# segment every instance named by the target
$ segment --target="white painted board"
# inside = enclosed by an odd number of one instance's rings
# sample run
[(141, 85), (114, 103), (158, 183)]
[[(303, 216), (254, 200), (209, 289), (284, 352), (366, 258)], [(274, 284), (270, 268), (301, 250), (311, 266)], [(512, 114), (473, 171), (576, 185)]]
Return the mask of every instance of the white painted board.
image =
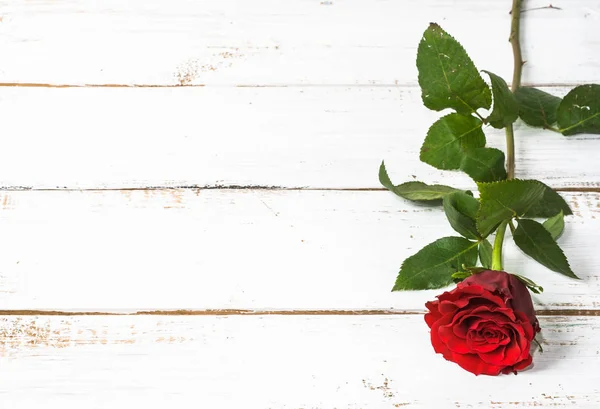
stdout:
[(596, 409), (600, 403), (599, 348), (596, 335), (600, 328), (599, 317), (542, 317), (544, 354), (534, 353), (534, 368), (518, 374), (496, 377), (474, 376), (435, 354), (429, 342), (428, 329), (421, 314), (398, 316), (192, 316), (52, 317), (0, 316), (0, 401), (5, 408), (24, 409), (42, 406), (62, 409), (143, 407), (212, 408), (319, 408), (420, 408), (483, 408), (487, 409), (576, 407), (582, 409)]
[[(0, 249), (0, 309), (33, 309), (82, 311), (120, 311), (198, 309), (305, 310), (329, 309), (344, 310), (385, 309), (423, 311), (424, 303), (441, 291), (390, 293), (402, 260), (436, 239), (457, 234), (450, 227), (441, 208), (415, 205), (388, 192), (232, 190), (142, 190), (136, 191), (27, 191), (0, 193)], [(564, 195), (576, 214), (567, 218), (566, 232), (559, 240), (580, 280), (573, 280), (548, 270), (524, 255), (507, 239), (505, 269), (531, 277), (547, 291), (535, 299), (538, 309), (598, 309), (600, 305), (599, 255), (596, 244), (600, 238), (599, 193), (570, 193)]]
[[(505, 0), (404, 0), (400, 1), (354, 0), (252, 0), (169, 0), (114, 0), (8, 1), (0, 1), (1, 83), (151, 85), (209, 84), (228, 85), (349, 84), (416, 84), (416, 48), (423, 32), (430, 22), (436, 22), (461, 41), (479, 68), (489, 70), (509, 79), (512, 75), (512, 52), (508, 42), (510, 21), (510, 2)], [(600, 48), (600, 5), (595, 1), (573, 0), (554, 3), (562, 9), (535, 9), (548, 6), (548, 0), (529, 0), (523, 6), (530, 10), (523, 13), (523, 51), (526, 62), (524, 83), (552, 84), (561, 83), (599, 82)]]
[[(414, 180), (474, 188), (473, 182), (462, 173), (438, 170), (419, 161), (419, 152), (429, 126), (444, 114), (427, 110), (422, 104), (420, 90), (414, 87), (326, 87), (130, 89), (98, 88), (64, 89), (0, 87), (0, 96), (2, 159), (0, 163), (0, 186), (36, 188), (120, 188), (158, 186), (268, 186), (326, 188), (379, 188), (378, 169), (382, 160), (386, 161), (392, 180), (397, 183)], [(554, 187), (599, 187), (600, 167), (597, 160), (600, 149), (600, 135), (580, 135), (569, 137), (516, 124), (517, 177), (539, 179)], [(505, 149), (504, 132), (486, 126), (489, 146)], [(565, 95), (567, 87), (545, 89), (557, 95)]]

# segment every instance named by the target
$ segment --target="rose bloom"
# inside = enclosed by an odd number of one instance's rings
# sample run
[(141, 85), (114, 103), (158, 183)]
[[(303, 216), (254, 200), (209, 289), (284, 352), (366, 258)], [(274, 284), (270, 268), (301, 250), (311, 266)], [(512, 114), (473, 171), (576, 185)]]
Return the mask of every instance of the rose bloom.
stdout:
[(514, 373), (527, 367), (533, 362), (530, 352), (531, 343), (540, 328), (527, 287), (515, 276), (502, 271), (487, 270), (467, 278), (458, 284), (456, 288), (437, 296), (438, 300), (425, 303), (429, 311), (425, 316), (425, 320), (431, 331), (431, 341), (435, 352), (443, 355), (445, 359), (456, 363), (466, 370), (475, 374), (496, 375), (500, 373)]

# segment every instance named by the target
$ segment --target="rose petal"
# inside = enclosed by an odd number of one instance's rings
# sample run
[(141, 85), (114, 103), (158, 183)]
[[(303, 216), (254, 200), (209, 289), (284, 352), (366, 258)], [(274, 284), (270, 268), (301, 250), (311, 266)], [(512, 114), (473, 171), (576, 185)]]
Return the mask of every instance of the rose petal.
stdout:
[(499, 323), (516, 322), (516, 317), (514, 311), (508, 308), (490, 308), (486, 306), (481, 306), (473, 309), (470, 315), (476, 316), (483, 319), (491, 320), (495, 322)]
[(516, 374), (517, 372), (527, 368), (528, 367), (532, 364), (532, 358), (530, 355), (525, 359), (512, 366), (507, 367), (502, 370), (502, 373), (505, 374), (513, 373)]
[(432, 345), (436, 353), (444, 353), (449, 351), (447, 347), (444, 342), (442, 342), (440, 338), (439, 333), (440, 326), (449, 324), (452, 320), (452, 315), (446, 315), (441, 318), (432, 324), (431, 328), (430, 335)]
[(448, 360), (452, 361), (456, 363), (464, 369), (477, 375), (497, 375), (501, 372), (504, 367), (502, 366), (491, 365), (481, 360), (478, 355), (474, 354), (461, 354), (450, 352), (447, 356), (443, 356)]
[(499, 324), (510, 322), (507, 318), (514, 318), (514, 315), (512, 311), (506, 308), (502, 308), (486, 306), (480, 306), (471, 310), (468, 309), (461, 311), (454, 316), (453, 322), (455, 335), (464, 339), (468, 330), (477, 330), (476, 324), (485, 321), (492, 321)]
[(491, 292), (504, 292), (500, 290), (509, 290), (510, 280), (509, 282), (510, 276), (508, 273), (501, 271), (487, 270), (471, 276), (462, 281), (461, 284), (466, 285), (478, 285)]
[(481, 354), (489, 353), (503, 347), (507, 344), (510, 340), (505, 332), (503, 328), (497, 328), (497, 333), (493, 343), (489, 341), (491, 340), (485, 338), (477, 331), (470, 331), (467, 340), (467, 346), (474, 352)]
[(491, 343), (486, 344), (484, 343), (480, 344), (476, 344), (470, 343), (467, 340), (467, 345), (469, 346), (470, 350), (472, 353), (476, 353), (480, 355), (489, 353), (496, 350), (504, 348), (504, 346), (497, 343), (495, 344), (489, 344)]
[[(506, 346), (498, 346), (494, 350), (487, 352), (478, 354), (481, 359), (485, 362), (492, 365), (502, 366), (502, 367), (506, 366), (506, 361), (505, 357), (506, 351)], [(509, 363), (512, 364), (513, 362)]]
[(507, 300), (507, 304), (511, 306), (515, 310), (523, 313), (533, 328), (539, 328), (539, 326), (535, 313), (531, 296), (526, 286), (515, 276), (509, 273), (509, 288), (510, 298)]
[(518, 361), (526, 358), (529, 353), (530, 348), (531, 344), (531, 340), (526, 337), (527, 333), (523, 326), (524, 325), (527, 326), (531, 325), (526, 321), (522, 323), (522, 325), (515, 324), (510, 325), (514, 334), (512, 337), (518, 344), (521, 353), (520, 357), (516, 359)]
[(513, 341), (506, 346), (505, 351), (505, 365), (513, 365), (521, 360), (522, 351), (519, 343), (518, 339), (513, 339)]
[(462, 316), (457, 319), (456, 316), (453, 322), (453, 331), (457, 337), (466, 338), (468, 332), (470, 327), (475, 324), (479, 321), (479, 317), (473, 317), (469, 315), (465, 312)]
[(468, 371), (477, 374), (497, 375), (501, 372), (506, 373), (515, 372), (529, 366), (532, 360), (530, 353), (531, 340), (539, 328), (529, 293), (523, 283), (514, 276), (504, 272), (488, 270), (470, 277), (458, 284), (456, 288), (437, 297), (437, 301), (431, 301), (426, 304), (428, 311), (424, 318), (431, 331), (431, 342), (435, 351), (442, 354), (445, 359), (455, 362)]
[(443, 294), (439, 297), (440, 303), (439, 310), (442, 314), (451, 313), (459, 309), (465, 308), (466, 306), (487, 305), (491, 304), (495, 306), (503, 307), (507, 307), (503, 299), (477, 285), (472, 285), (462, 288), (458, 287), (452, 292)]
[(478, 286), (484, 289), (500, 296), (508, 307), (517, 311), (523, 312), (532, 326), (535, 332), (539, 332), (539, 324), (535, 314), (530, 293), (526, 286), (514, 275), (501, 271), (487, 270), (471, 276), (461, 282), (461, 286)]
[(442, 316), (437, 309), (437, 306), (438, 302), (436, 301), (431, 301), (433, 302), (428, 302), (424, 305), (428, 308), (430, 312), (426, 313), (424, 317), (425, 321), (429, 327), (430, 328), (432, 327), (433, 323), (434, 323), (442, 317)]
[(532, 357), (529, 353), (526, 358), (514, 365), (514, 370), (522, 370), (526, 368), (532, 364)]
[(534, 327), (533, 326), (529, 321), (525, 313), (518, 311), (514, 312), (521, 323), (522, 327), (525, 332), (525, 337), (528, 339), (533, 339), (535, 335)]
[(457, 286), (453, 291), (444, 293), (438, 297), (440, 301), (440, 305), (439, 309), (442, 314), (451, 313), (455, 311), (468, 305), (470, 299), (474, 296), (481, 296), (484, 292), (483, 288), (479, 286), (472, 286), (461, 291)]
[(451, 351), (459, 353), (468, 353), (473, 351), (468, 347), (464, 338), (461, 338), (455, 335), (453, 329), (452, 324), (448, 325), (442, 326), (439, 329), (439, 335), (440, 339)]

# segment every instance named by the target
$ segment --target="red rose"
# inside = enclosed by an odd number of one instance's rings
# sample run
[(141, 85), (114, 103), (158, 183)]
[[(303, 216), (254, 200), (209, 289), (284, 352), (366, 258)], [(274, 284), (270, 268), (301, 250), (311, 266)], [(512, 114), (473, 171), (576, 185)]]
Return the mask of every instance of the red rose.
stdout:
[(517, 277), (502, 271), (487, 270), (471, 276), (458, 284), (456, 288), (437, 297), (438, 300), (425, 303), (429, 311), (425, 316), (425, 320), (431, 331), (431, 341), (435, 351), (443, 355), (445, 359), (456, 363), (466, 370), (475, 374), (497, 375), (501, 372), (506, 374), (524, 369), (531, 364), (530, 346), (536, 332), (540, 330), (528, 289)]

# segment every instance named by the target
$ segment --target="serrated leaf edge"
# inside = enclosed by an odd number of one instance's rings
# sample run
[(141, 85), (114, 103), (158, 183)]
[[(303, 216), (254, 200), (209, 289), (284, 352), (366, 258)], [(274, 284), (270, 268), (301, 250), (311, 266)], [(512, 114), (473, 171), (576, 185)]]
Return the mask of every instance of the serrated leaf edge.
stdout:
[[(419, 154), (419, 158), (422, 162), (427, 164), (437, 169), (444, 170), (456, 170), (461, 168), (464, 157), (461, 160), (461, 162), (458, 167), (454, 168), (439, 168), (423, 160), (422, 155), (430, 151), (424, 152), (423, 150), (428, 137), (431, 130), (437, 123), (451, 116), (461, 116), (478, 120), (479, 124), (475, 127), (457, 137), (453, 140), (444, 144), (444, 145), (435, 150), (439, 150), (452, 143), (459, 141), (462, 149), (462, 138), (474, 131), (478, 129), (482, 129), (484, 124), (480, 119), (471, 115), (465, 115), (457, 112), (453, 112), (443, 116), (434, 122), (428, 129), (425, 140), (422, 145)], [(483, 148), (487, 142), (487, 139), (484, 133), (484, 144)]]
[[(459, 101), (473, 113), (477, 111), (456, 94), (452, 88), (450, 82), (448, 81), (446, 71), (439, 55), (440, 55), (438, 45), (435, 39), (433, 39), (435, 50), (438, 56), (437, 59), (440, 64), (445, 79), (445, 83), (450, 93), (454, 95)], [(473, 66), (477, 70), (473, 61), (468, 54), (466, 50), (458, 40), (447, 32), (437, 23), (431, 22), (428, 29), (438, 29), (453, 40), (464, 53), (467, 59)], [(481, 91), (489, 96), (489, 104), (483, 106), (484, 109), (489, 110), (492, 104), (492, 97), (491, 90), (487, 86)], [(426, 41), (424, 35), (419, 44), (419, 49)], [(483, 79), (479, 74), (479, 79), (485, 84)], [(418, 80), (420, 85), (420, 74)]]
[[(442, 262), (426, 268), (422, 269), (417, 273), (412, 275), (411, 278), (413, 278), (422, 275), (426, 271), (440, 266), (449, 262), (450, 261), (455, 259), (469, 251), (478, 245), (479, 243), (478, 241), (474, 242), (463, 237), (455, 236), (447, 236), (436, 240), (429, 244), (422, 248), (424, 248), (438, 241), (445, 239), (452, 238), (456, 238), (469, 241), (471, 244), (471, 246), (452, 257)], [(417, 252), (404, 260), (402, 264), (395, 284), (392, 291), (400, 290), (404, 290), (404, 287), (398, 287), (398, 283), (401, 278), (400, 274), (405, 265), (408, 260), (416, 256), (420, 252)]]
[[(480, 182), (476, 180), (465, 171), (463, 167), (467, 158), (487, 167), (487, 163), (486, 163), (479, 159), (476, 155), (470, 156), (465, 155), (461, 161), (460, 170), (466, 173), (470, 177), (477, 183), (493, 183), (505, 180), (497, 180), (493, 182)], [(485, 147), (481, 148), (475, 148), (478, 149), (486, 149), (496, 151), (501, 153), (503, 157), (504, 162), (505, 158), (504, 152), (498, 149), (491, 147)], [(496, 178), (500, 175), (496, 175), (496, 172), (492, 170), (492, 176)], [(506, 169), (504, 169), (505, 173), (506, 175)]]
[[(553, 271), (575, 279), (581, 279), (573, 272), (568, 259), (561, 248), (557, 243), (557, 247), (560, 253), (564, 258), (567, 266), (571, 275), (563, 273), (562, 271), (557, 270), (547, 267), (548, 268)], [(549, 236), (552, 241), (554, 240), (548, 231), (539, 223), (534, 220), (530, 219), (522, 219), (527, 220), (538, 224), (542, 227), (544, 232)], [(532, 242), (535, 247), (538, 248), (535, 240), (524, 231), (523, 231), (528, 239)], [(550, 263), (554, 265), (554, 264), (550, 259)], [(515, 242), (520, 249), (521, 247)], [(521, 249), (525, 254), (525, 251)], [(554, 268), (558, 268), (556, 265)], [(514, 234), (513, 237), (514, 240)]]
[[(509, 184), (515, 181), (526, 182), (532, 182), (545, 187), (545, 188), (552, 189), (540, 181), (532, 179), (520, 179), (516, 178), (514, 179), (509, 179), (500, 181), (490, 182), (477, 182), (478, 189), (481, 193), (481, 185), (504, 184)], [(480, 223), (479, 223), (481, 211), (481, 206), (477, 214), (476, 225), (479, 232), (483, 234), (480, 229)], [(532, 203), (522, 214), (526, 214), (535, 203)], [(495, 200), (501, 205), (512, 211), (513, 210), (507, 207), (496, 199)], [(513, 212), (513, 217), (519, 216)], [(482, 200), (482, 196), (480, 193), (480, 201)]]

